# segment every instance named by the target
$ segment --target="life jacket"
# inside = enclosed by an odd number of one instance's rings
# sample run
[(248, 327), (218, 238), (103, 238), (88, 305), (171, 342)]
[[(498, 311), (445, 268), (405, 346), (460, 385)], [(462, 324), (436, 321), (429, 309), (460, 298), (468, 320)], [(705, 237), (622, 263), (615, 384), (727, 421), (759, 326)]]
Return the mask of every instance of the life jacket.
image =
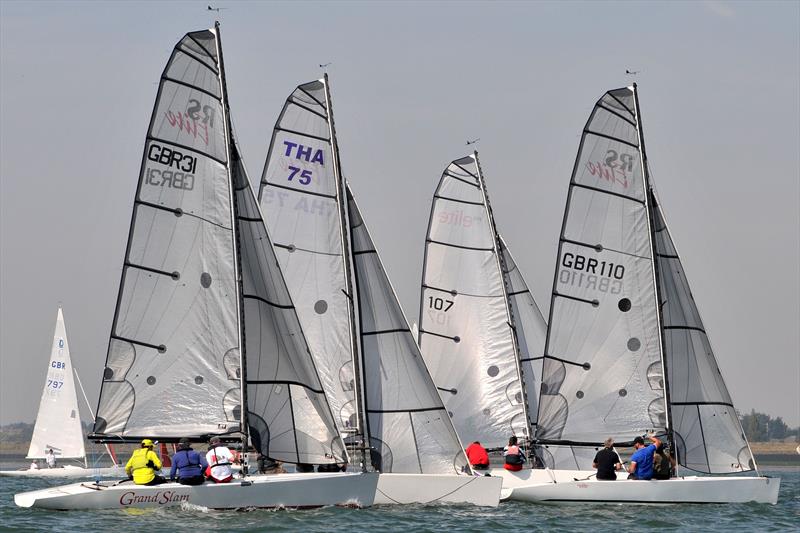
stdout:
[(126, 466), (126, 472), (131, 473), (135, 484), (140, 485), (147, 484), (155, 478), (157, 471), (161, 469), (161, 462), (157, 455), (149, 448), (139, 448), (134, 451)]
[(512, 471), (520, 471), (525, 461), (524, 455), (516, 444), (508, 447), (505, 452), (505, 460), (504, 469)]
[(662, 480), (670, 479), (672, 472), (671, 463), (663, 448), (661, 448), (654, 453), (653, 475), (653, 479)]

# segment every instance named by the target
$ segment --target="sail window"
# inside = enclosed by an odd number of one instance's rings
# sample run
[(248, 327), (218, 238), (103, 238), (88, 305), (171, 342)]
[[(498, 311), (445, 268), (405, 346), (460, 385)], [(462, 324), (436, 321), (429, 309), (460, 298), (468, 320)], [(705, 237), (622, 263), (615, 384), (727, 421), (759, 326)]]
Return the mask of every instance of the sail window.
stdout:
[(156, 382), (156, 378), (153, 376), (149, 376), (146, 381), (148, 385), (154, 385)]
[(632, 305), (630, 299), (626, 298), (624, 298), (618, 301), (618, 308), (623, 312), (627, 312), (631, 309)]
[(204, 380), (202, 376), (196, 376), (194, 379), (195, 384), (199, 385), (203, 383)]
[(323, 314), (327, 311), (328, 307), (328, 305), (326, 301), (322, 300), (318, 300), (314, 305), (314, 309), (317, 314)]
[(202, 287), (204, 288), (208, 288), (211, 286), (212, 280), (211, 276), (208, 272), (203, 272), (200, 277), (200, 282)]
[(630, 338), (627, 342), (627, 347), (630, 351), (634, 352), (638, 351), (641, 347), (641, 342), (638, 338), (634, 337)]
[(487, 372), (490, 377), (494, 377), (498, 375), (499, 373), (499, 368), (495, 365), (493, 365), (488, 368)]
[(582, 399), (584, 396), (584, 392), (579, 390), (579, 391), (576, 392), (576, 396), (578, 399)]

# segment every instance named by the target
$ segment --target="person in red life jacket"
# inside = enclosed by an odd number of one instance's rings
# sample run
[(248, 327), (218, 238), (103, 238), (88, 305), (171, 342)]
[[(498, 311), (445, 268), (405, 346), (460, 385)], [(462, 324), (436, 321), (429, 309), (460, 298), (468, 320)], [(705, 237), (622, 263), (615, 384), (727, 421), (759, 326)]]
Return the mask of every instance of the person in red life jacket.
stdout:
[(489, 457), (485, 448), (481, 445), (479, 441), (475, 441), (466, 448), (466, 455), (473, 469), (478, 470), (489, 470)]
[(221, 443), (221, 439), (215, 436), (210, 439), (210, 446), (206, 455), (206, 459), (208, 466), (206, 470), (206, 475), (209, 480), (218, 483), (229, 483), (233, 478), (232, 463), (236, 462), (237, 458), (236, 452), (232, 451)]
[(504, 455), (505, 459), (504, 468), (510, 471), (518, 471), (522, 470), (523, 465), (526, 461), (526, 457), (518, 446), (518, 441), (516, 436), (511, 436), (508, 445), (504, 449)]

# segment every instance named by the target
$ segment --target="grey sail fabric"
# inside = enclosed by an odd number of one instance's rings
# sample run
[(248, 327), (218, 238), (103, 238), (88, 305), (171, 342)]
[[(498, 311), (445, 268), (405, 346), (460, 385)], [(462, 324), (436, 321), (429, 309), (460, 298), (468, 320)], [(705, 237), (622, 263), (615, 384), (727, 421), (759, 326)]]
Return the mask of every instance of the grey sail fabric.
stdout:
[(259, 191), (259, 202), (290, 292), (338, 426), (342, 430), (357, 427), (352, 346), (340, 214), (337, 202), (337, 187), (324, 82), (320, 80), (298, 86), (288, 98), (275, 125)]
[(504, 273), (506, 278), (508, 297), (511, 303), (510, 308), (514, 316), (519, 356), (528, 405), (528, 414), (534, 432), (537, 425), (538, 403), (544, 346), (547, 329), (547, 324), (503, 238), (499, 235), (500, 249), (503, 254), (505, 267)]
[(486, 447), (502, 447), (512, 434), (528, 436), (529, 425), (525, 418), (523, 398), (503, 276), (496, 250), (496, 240), (479, 180), (477, 158), (473, 155), (451, 162), (444, 172), (434, 195), (426, 242), (421, 297), (419, 344), (429, 369), (459, 434), (469, 441), (478, 440)]
[(119, 293), (109, 344), (94, 433), (107, 438), (135, 438), (144, 436), (164, 440), (226, 433), (239, 430), (239, 409), (237, 285), (235, 279), (231, 202), (228, 169), (227, 127), (223, 110), (217, 35), (213, 29), (189, 33), (177, 44), (162, 75), (146, 141)]
[(372, 461), (374, 467), (382, 472), (405, 473), (448, 474), (461, 473), (468, 463), (455, 431), (428, 371), (357, 205), (348, 186), (347, 195), (360, 323), (359, 325), (368, 431), (373, 452)]
[(623, 88), (607, 92), (596, 104), (584, 129), (569, 188), (567, 203), (559, 242), (542, 376), (537, 435), (539, 442), (551, 445), (544, 461), (558, 468), (590, 468), (592, 452), (608, 435), (620, 442), (629, 442), (646, 431), (664, 431), (666, 424), (660, 334), (647, 202), (633, 88)]
[(725, 473), (755, 469), (755, 464), (728, 391), (716, 362), (714, 354), (689, 286), (687, 278), (660, 208), (653, 194), (652, 200), (656, 249), (660, 288), (665, 356), (668, 379), (672, 426), (679, 464), (689, 469), (706, 473)]
[(242, 293), (244, 322), (247, 413), (251, 441), (256, 450), (272, 459), (286, 462), (319, 464), (347, 462), (346, 453), (328, 404), (303, 332), (284, 280), (259, 208), (235, 143), (232, 152), (232, 173), (236, 197), (242, 280)]

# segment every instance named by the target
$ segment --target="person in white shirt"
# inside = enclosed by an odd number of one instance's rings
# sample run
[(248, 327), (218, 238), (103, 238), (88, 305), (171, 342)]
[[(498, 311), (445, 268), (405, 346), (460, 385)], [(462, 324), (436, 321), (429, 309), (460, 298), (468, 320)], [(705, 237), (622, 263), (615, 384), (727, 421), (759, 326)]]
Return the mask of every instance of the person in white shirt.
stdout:
[(46, 460), (48, 468), (56, 468), (57, 464), (56, 463), (56, 458), (54, 452), (52, 448), (48, 448), (45, 455)]
[(38, 470), (39, 468), (38, 462), (35, 460), (33, 460), (31, 464), (29, 469), (32, 470)]
[(217, 483), (225, 483), (230, 482), (233, 478), (232, 463), (236, 462), (237, 458), (236, 452), (232, 451), (227, 447), (222, 445), (219, 437), (212, 437), (210, 440), (210, 446), (206, 456), (208, 467), (206, 473), (208, 479)]

